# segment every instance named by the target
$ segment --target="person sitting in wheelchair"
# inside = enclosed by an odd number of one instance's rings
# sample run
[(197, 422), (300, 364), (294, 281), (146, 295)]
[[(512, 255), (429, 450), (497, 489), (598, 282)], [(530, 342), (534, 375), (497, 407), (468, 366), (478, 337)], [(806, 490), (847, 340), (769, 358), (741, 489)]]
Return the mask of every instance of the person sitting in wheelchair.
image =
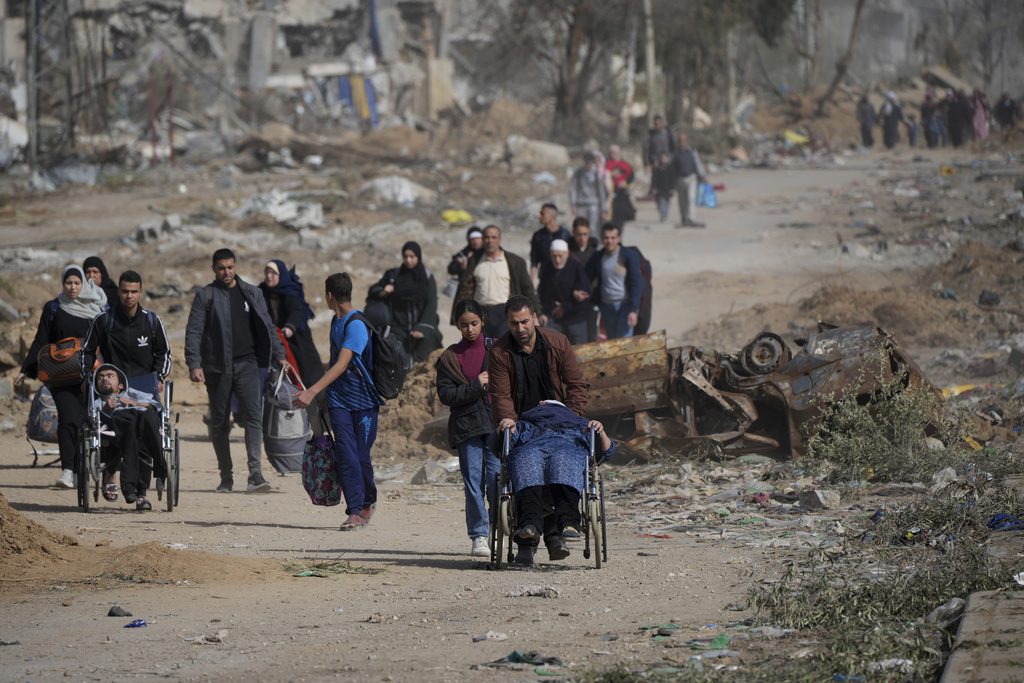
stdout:
[(101, 435), (111, 438), (104, 442), (103, 459), (106, 464), (103, 491), (104, 498), (112, 502), (117, 500), (117, 488), (113, 481), (113, 475), (120, 467), (120, 481), (125, 501), (130, 504), (134, 502), (138, 511), (153, 509), (146, 495), (154, 465), (162, 469), (162, 450), (160, 430), (159, 401), (155, 396), (127, 387), (126, 375), (114, 365), (104, 364), (97, 369), (94, 376), (96, 395), (93, 408), (100, 413)]
[(559, 401), (543, 400), (537, 406), (523, 412), (510, 435), (508, 460), (509, 474), (515, 501), (518, 527), (514, 537), (519, 548), (516, 558), (517, 564), (530, 565), (542, 531), (551, 561), (565, 559), (571, 553), (562, 540), (563, 531), (570, 528), (578, 531), (581, 525), (580, 500), (586, 484), (585, 477), (586, 462), (590, 452), (590, 429), (595, 431), (595, 454), (598, 465), (614, 454), (615, 446), (599, 421), (580, 417)]

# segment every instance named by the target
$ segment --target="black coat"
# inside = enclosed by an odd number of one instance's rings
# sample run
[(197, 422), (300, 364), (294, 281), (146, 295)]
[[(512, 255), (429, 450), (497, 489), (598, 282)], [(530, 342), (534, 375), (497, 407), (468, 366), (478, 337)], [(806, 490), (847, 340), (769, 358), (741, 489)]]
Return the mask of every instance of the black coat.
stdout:
[(297, 369), (304, 385), (309, 387), (316, 383), (324, 374), (323, 362), (315, 345), (304, 308), (295, 297), (275, 294), (272, 289), (261, 283), (260, 288), (266, 300), (271, 319), (275, 326), (283, 330), (287, 328), (294, 334), (286, 340), (299, 366)]
[(538, 290), (542, 313), (552, 318), (556, 303), (560, 303), (564, 316), (556, 321), (563, 323), (575, 322), (586, 317), (588, 310), (592, 309), (594, 304), (588, 299), (582, 302), (577, 302), (573, 294), (574, 290), (581, 290), (591, 293), (591, 287), (583, 265), (575, 259), (568, 258), (564, 267), (557, 271), (552, 265), (542, 270)]
[(467, 379), (462, 371), (452, 345), (444, 351), (435, 364), (436, 372), (436, 387), (441, 403), (451, 408), (448, 424), (448, 444), (453, 448), (473, 437), (493, 434), (490, 410), (487, 401), (487, 389), (482, 386), (477, 378)]

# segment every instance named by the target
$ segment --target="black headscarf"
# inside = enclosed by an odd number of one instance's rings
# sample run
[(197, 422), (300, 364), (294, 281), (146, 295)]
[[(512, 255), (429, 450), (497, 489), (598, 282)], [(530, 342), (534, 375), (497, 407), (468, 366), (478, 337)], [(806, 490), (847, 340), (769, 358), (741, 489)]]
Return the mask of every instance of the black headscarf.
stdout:
[(422, 259), (422, 251), (420, 245), (414, 241), (409, 241), (402, 246), (403, 259), (405, 251), (412, 251), (417, 257), (417, 265), (411, 269), (407, 268), (404, 263), (399, 270), (394, 283), (395, 289), (392, 295), (393, 300), (407, 301), (422, 305), (426, 305), (428, 294), (428, 275)]
[(259, 284), (265, 295), (274, 294), (293, 298), (297, 301), (304, 314), (304, 318), (299, 325), (303, 329), (308, 329), (308, 320), (312, 320), (316, 316), (305, 298), (303, 283), (297, 274), (294, 266), (289, 270), (281, 259), (273, 259), (268, 265), (273, 264), (279, 276), (278, 286), (271, 288), (264, 283)]
[(93, 267), (97, 268), (100, 272), (101, 278), (98, 285), (104, 292), (107, 298), (109, 305), (113, 306), (118, 299), (118, 287), (117, 283), (113, 282), (103, 261), (99, 256), (90, 256), (85, 259), (82, 265), (83, 271)]

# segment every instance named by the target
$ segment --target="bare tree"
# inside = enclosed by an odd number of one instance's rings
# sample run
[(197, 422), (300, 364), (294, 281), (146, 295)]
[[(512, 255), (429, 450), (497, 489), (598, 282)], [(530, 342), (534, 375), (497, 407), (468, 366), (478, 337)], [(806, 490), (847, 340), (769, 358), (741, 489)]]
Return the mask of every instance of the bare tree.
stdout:
[(858, 36), (863, 12), (867, 0), (857, 0), (847, 46), (843, 54), (837, 62), (836, 67), (836, 72), (826, 92), (817, 102), (816, 115), (823, 116), (828, 105), (848, 71)]

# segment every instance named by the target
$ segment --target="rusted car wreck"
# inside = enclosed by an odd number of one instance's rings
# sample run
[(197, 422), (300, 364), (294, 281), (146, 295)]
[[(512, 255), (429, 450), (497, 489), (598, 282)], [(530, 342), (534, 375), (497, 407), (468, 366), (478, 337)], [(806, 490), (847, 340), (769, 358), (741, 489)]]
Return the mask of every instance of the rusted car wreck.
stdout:
[(908, 384), (930, 386), (917, 365), (904, 353), (890, 334), (870, 324), (843, 327), (819, 322), (817, 333), (799, 342), (796, 354), (779, 335), (768, 332), (757, 335), (737, 356), (691, 346), (668, 349), (664, 332), (577, 347), (577, 354), (592, 386), (589, 414), (606, 419), (617, 432), (634, 434), (626, 446), (633, 452), (659, 451), (726, 456), (757, 452), (792, 457), (802, 454), (805, 435), (813, 430), (827, 401), (850, 391), (867, 397), (895, 376)]

